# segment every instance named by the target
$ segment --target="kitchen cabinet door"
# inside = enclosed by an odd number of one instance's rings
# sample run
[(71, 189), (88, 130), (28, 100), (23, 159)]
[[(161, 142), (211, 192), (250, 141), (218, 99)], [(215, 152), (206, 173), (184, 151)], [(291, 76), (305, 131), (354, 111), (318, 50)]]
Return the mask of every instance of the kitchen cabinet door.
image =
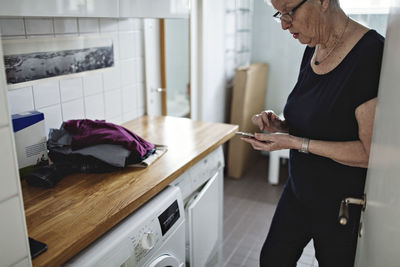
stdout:
[(33, 1), (29, 0), (0, 0), (0, 16), (18, 16), (41, 17), (45, 16), (60, 17), (119, 17), (119, 2), (115, 0), (37, 0)]
[(85, 12), (87, 17), (119, 17), (119, 1), (117, 0), (86, 0), (86, 8)]
[(220, 220), (222, 212), (221, 208), (218, 204), (220, 195), (218, 179), (222, 179), (220, 172), (217, 172), (205, 185), (201, 191), (193, 196), (192, 199), (188, 201), (186, 218), (188, 227), (187, 231), (189, 239), (189, 249), (188, 247), (190, 266), (195, 267), (208, 266), (207, 261), (213, 258), (215, 251), (218, 247), (220, 226)]
[(120, 17), (131, 17), (154, 18), (188, 18), (190, 11), (189, 4), (190, 0), (127, 0), (120, 0)]

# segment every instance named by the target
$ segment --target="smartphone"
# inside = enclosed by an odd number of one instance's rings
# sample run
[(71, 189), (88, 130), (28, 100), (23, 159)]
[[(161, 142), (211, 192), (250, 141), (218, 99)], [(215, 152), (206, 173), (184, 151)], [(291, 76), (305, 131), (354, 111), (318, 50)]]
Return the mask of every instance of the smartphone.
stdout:
[[(240, 132), (236, 132), (235, 134), (243, 137), (250, 138), (254, 138), (255, 140), (255, 135), (251, 133), (245, 132), (238, 131)], [(260, 142), (268, 143), (272, 143), (272, 141), (262, 141)]]
[(29, 244), (30, 248), (31, 256), (32, 259), (36, 257), (46, 251), (47, 251), (48, 248), (46, 244), (44, 243), (29, 237)]
[(237, 132), (234, 134), (249, 138), (255, 138), (254, 134), (246, 132), (242, 132), (241, 131)]

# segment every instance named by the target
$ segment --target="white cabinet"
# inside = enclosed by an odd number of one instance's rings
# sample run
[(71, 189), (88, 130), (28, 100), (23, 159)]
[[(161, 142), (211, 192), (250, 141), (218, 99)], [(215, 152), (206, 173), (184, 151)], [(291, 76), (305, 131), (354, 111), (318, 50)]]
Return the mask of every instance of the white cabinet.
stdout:
[(115, 0), (34, 0), (36, 1), (28, 0), (0, 0), (0, 16), (35, 16), (70, 17), (119, 17), (119, 1)]
[(224, 157), (222, 148), (220, 145), (216, 150), (212, 152), (197, 163), (175, 180), (172, 184), (180, 188), (184, 199), (186, 222), (186, 259), (189, 263), (191, 267), (212, 266), (219, 266), (222, 261), (222, 250), (221, 250), (223, 234), (223, 179)]
[(0, 16), (17, 17), (21, 16), (30, 17), (115, 17), (113, 18), (121, 17), (126, 18), (130, 17), (143, 18), (188, 18), (190, 11), (190, 0), (34, 0), (0, 0)]
[(188, 18), (190, 9), (189, 4), (190, 0), (120, 0), (120, 17), (131, 17), (154, 18)]
[(119, 17), (119, 1), (117, 0), (86, 0), (86, 16), (89, 17), (115, 17), (115, 18)]
[(219, 202), (220, 193), (219, 188), (218, 179), (222, 179), (222, 171), (216, 173), (205, 185), (202, 189), (192, 200), (188, 202), (186, 210), (187, 227), (189, 250), (188, 254), (189, 258), (190, 266), (197, 267), (206, 266), (209, 259), (212, 258), (216, 249), (220, 245), (219, 240), (219, 232), (220, 234), (219, 222), (221, 210), (219, 209), (219, 205), (215, 204)]

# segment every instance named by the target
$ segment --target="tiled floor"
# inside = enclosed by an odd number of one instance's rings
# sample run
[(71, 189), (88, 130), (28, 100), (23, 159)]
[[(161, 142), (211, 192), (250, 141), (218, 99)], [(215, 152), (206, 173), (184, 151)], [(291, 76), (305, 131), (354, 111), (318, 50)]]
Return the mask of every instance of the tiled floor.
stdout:
[[(259, 266), (259, 254), (270, 225), (276, 205), (279, 199), (282, 189), (282, 185), (274, 186), (267, 183), (267, 178), (268, 158), (264, 156), (260, 156), (251, 169), (240, 179), (233, 179), (225, 176), (224, 185), (224, 222), (223, 245), (223, 259), (224, 267), (254, 267)], [(297, 264), (298, 267), (312, 267), (319, 266), (314, 256), (315, 252), (311, 241), (304, 250), (302, 255)], [(287, 177), (286, 165), (282, 165), (280, 179), (281, 181)]]

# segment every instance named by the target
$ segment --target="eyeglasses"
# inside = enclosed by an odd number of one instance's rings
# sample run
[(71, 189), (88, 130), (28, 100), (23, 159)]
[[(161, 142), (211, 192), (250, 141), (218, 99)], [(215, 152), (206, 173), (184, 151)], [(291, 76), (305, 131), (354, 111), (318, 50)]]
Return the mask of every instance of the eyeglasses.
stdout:
[(293, 22), (293, 15), (295, 11), (307, 1), (308, 0), (304, 0), (302, 1), (290, 11), (284, 14), (283, 14), (280, 12), (279, 11), (274, 14), (273, 17), (277, 22), (281, 23), (282, 20), (284, 22), (290, 24)]

